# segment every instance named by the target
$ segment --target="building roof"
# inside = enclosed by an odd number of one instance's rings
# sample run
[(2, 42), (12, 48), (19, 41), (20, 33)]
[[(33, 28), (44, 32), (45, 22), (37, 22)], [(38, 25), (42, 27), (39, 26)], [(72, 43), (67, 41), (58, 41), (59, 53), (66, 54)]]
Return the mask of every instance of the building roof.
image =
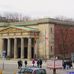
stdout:
[[(39, 31), (37, 28), (25, 27), (14, 26), (14, 28), (22, 29), (28, 31), (40, 32)], [(12, 25), (12, 27), (13, 27), (13, 26)]]
[(7, 23), (0, 23), (0, 26), (7, 26), (11, 25), (20, 26), (33, 25), (41, 24), (46, 23), (53, 23), (54, 25), (54, 23), (58, 24), (69, 25), (74, 25), (74, 21), (61, 20), (56, 19), (52, 18), (42, 18), (44, 19), (32, 20), (25, 22), (19, 22)]
[(10, 26), (5, 28), (1, 30), (0, 31), (0, 32), (7, 29), (12, 28), (21, 29), (22, 30), (29, 31), (33, 32), (31, 31), (35, 32), (39, 32), (39, 30), (37, 28), (25, 27), (14, 26)]

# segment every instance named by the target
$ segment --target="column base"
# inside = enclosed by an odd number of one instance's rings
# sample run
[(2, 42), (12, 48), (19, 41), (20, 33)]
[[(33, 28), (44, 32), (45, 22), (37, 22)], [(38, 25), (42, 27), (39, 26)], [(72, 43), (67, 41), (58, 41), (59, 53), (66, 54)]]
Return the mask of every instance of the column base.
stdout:
[(14, 59), (17, 59), (17, 56), (14, 56)]
[(21, 57), (21, 59), (24, 59), (24, 57)]

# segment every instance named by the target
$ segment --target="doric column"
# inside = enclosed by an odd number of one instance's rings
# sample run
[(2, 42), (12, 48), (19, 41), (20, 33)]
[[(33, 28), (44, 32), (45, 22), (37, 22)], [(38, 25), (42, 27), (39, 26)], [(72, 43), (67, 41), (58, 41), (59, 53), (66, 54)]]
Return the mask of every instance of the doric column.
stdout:
[(17, 58), (17, 40), (18, 39), (14, 38), (14, 58)]
[(31, 38), (28, 38), (28, 59), (31, 59)]
[(7, 56), (10, 56), (10, 39), (8, 37), (8, 41), (7, 50)]
[(21, 58), (24, 58), (24, 40), (25, 39), (21, 38)]

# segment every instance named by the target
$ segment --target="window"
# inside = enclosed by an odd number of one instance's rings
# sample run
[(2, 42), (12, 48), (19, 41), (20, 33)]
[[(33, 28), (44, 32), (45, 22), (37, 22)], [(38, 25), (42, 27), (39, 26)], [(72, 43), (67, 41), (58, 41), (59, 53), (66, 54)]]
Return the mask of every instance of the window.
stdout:
[(52, 45), (51, 47), (51, 53), (52, 51)]
[(52, 26), (50, 29), (50, 30), (52, 34)]

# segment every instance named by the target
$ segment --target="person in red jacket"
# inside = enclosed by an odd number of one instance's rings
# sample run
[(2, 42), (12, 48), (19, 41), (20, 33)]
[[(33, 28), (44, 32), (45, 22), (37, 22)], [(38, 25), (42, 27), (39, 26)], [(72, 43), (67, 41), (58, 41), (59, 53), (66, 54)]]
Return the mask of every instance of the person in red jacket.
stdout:
[(33, 59), (32, 61), (33, 67), (35, 63), (35, 59)]

